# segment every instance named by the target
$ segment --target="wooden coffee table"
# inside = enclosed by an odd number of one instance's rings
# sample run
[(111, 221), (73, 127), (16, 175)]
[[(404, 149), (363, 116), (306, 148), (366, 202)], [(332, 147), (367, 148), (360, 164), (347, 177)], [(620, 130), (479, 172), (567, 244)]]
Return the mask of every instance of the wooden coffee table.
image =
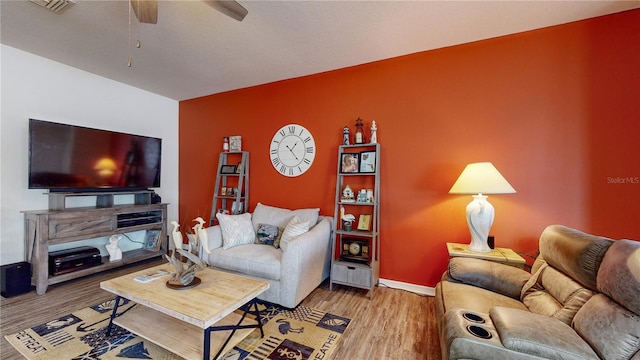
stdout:
[[(116, 324), (186, 359), (210, 359), (211, 345), (217, 346), (218, 350), (214, 358), (225, 353), (244, 338), (255, 328), (259, 328), (263, 337), (261, 320), (259, 316), (256, 296), (269, 289), (269, 283), (212, 269), (207, 269), (197, 272), (196, 276), (202, 280), (201, 284), (191, 289), (177, 290), (166, 287), (166, 282), (171, 275), (164, 275), (155, 280), (144, 284), (134, 280), (135, 276), (153, 274), (158, 270), (171, 271), (170, 265), (164, 264), (99, 283), (101, 288), (117, 295), (108, 330), (110, 333), (112, 324)], [(135, 302), (143, 307), (118, 316), (116, 315), (120, 298), (125, 298)], [(255, 314), (257, 321), (245, 318), (248, 313)], [(243, 314), (233, 312), (245, 305)]]

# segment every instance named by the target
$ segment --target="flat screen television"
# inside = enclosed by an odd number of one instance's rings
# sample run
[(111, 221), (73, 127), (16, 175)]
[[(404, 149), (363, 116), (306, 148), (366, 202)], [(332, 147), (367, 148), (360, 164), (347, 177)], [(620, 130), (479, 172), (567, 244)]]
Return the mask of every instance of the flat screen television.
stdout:
[(48, 189), (52, 192), (84, 192), (145, 190), (149, 188), (160, 187), (161, 139), (150, 137), (64, 124), (33, 119), (29, 119), (29, 164), (28, 185), (29, 189)]

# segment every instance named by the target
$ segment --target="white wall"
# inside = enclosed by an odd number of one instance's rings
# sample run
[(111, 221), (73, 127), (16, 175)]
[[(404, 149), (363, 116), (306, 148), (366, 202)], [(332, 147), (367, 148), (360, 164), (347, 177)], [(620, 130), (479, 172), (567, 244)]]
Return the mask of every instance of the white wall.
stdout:
[[(24, 261), (24, 228), (22, 211), (47, 209), (48, 199), (43, 190), (27, 190), (28, 160), (28, 119), (33, 118), (162, 138), (162, 169), (161, 188), (155, 189), (165, 203), (169, 203), (169, 219), (178, 219), (178, 101), (167, 98), (58, 63), (2, 44), (0, 50), (1, 83), (0, 138), (0, 265)], [(93, 243), (104, 244), (107, 239), (96, 239)]]

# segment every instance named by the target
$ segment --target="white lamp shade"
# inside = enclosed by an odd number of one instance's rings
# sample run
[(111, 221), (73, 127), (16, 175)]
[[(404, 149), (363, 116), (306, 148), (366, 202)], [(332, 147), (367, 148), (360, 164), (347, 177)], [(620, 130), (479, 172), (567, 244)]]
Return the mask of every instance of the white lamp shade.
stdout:
[(515, 190), (500, 173), (491, 162), (480, 162), (468, 164), (450, 190), (449, 193), (456, 194), (478, 194), (473, 196), (473, 201), (469, 203), (466, 209), (466, 217), (471, 236), (471, 241), (468, 250), (478, 252), (490, 252), (491, 248), (488, 245), (487, 240), (490, 229), (493, 223), (495, 214), (493, 206), (487, 200), (487, 196), (481, 194), (496, 194), (515, 193)]
[(491, 162), (472, 163), (467, 165), (448, 193), (455, 194), (497, 194), (516, 193), (516, 191), (500, 173)]

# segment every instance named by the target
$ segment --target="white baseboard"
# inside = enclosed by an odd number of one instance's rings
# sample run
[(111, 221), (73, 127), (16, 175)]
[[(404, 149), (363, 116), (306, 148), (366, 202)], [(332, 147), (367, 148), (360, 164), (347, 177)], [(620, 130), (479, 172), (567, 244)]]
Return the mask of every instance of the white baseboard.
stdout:
[(419, 285), (402, 282), (392, 280), (384, 279), (379, 279), (379, 284), (390, 288), (399, 289), (411, 292), (418, 294), (429, 296), (435, 296), (435, 288)]

